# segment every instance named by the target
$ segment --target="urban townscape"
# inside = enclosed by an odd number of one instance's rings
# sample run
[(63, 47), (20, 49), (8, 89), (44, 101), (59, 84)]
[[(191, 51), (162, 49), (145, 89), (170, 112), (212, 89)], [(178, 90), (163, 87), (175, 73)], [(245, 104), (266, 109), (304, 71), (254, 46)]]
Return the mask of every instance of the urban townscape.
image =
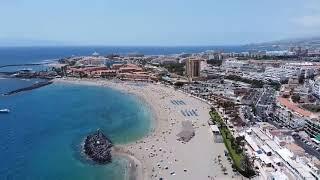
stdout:
[[(213, 140), (224, 144), (227, 150), (224, 155), (230, 160), (233, 169), (248, 178), (257, 177), (264, 179), (320, 179), (320, 173), (320, 113), (320, 49), (311, 50), (299, 46), (280, 51), (259, 51), (236, 53), (226, 53), (213, 51), (191, 54), (184, 53), (175, 55), (145, 56), (141, 54), (131, 54), (124, 56), (115, 54), (107, 55), (101, 55), (95, 51), (91, 56), (69, 57), (61, 59), (56, 63), (48, 65), (54, 70), (53, 77), (60, 79), (94, 79), (98, 80), (105, 79), (115, 81), (127, 81), (141, 83), (159, 83), (175, 89), (207, 103), (211, 106), (210, 113), (211, 118), (207, 122), (214, 136)], [(184, 117), (197, 116), (196, 111), (181, 111)], [(194, 136), (194, 129), (192, 135), (185, 133), (181, 139), (187, 142)], [(172, 101), (173, 104), (184, 104), (184, 101)], [(33, 72), (22, 72), (27, 74)], [(192, 125), (188, 129), (193, 129)]]
[(0, 0), (0, 180), (320, 180), (320, 0), (270, 0), (266, 1), (248, 0), (244, 1), (224, 0), (163, 0), (159, 1), (141, 0), (98, 0), (90, 1), (68, 0), (41, 1), (37, 0)]

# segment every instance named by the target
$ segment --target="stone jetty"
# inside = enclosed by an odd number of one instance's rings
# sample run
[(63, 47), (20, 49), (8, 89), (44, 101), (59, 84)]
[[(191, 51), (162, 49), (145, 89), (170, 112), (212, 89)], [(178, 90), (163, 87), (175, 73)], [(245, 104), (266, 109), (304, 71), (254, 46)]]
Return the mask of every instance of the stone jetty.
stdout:
[(12, 95), (20, 92), (27, 91), (43, 87), (44, 86), (45, 86), (49, 85), (53, 83), (52, 81), (47, 81), (43, 82), (39, 82), (27, 87), (18, 89), (16, 90), (11, 91), (7, 93), (5, 93), (2, 95), (9, 96), (7, 95)]
[(104, 164), (109, 163), (112, 161), (111, 153), (112, 143), (99, 129), (98, 131), (90, 135), (88, 135), (85, 141), (84, 147), (84, 151), (87, 156), (94, 161), (100, 164)]

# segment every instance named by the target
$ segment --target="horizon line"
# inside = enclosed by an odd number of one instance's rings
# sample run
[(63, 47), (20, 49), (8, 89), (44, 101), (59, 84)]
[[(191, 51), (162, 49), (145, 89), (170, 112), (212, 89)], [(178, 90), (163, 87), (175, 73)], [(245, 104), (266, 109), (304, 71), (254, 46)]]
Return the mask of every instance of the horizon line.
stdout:
[[(134, 44), (130, 45), (122, 44), (112, 44), (94, 43), (90, 43), (86, 44), (82, 42), (67, 42), (52, 40), (40, 40), (24, 38), (19, 39), (13, 38), (15, 39), (5, 38), (0, 38), (0, 40), (3, 39), (9, 42), (6, 42), (2, 44), (0, 44), (0, 48), (21, 47), (227, 47), (246, 46), (264, 44), (277, 43), (283, 41), (291, 41), (305, 39), (312, 39), (314, 38), (318, 40), (319, 36), (309, 36), (307, 37), (302, 37), (288, 38), (275, 40), (265, 41), (261, 41), (242, 43), (231, 43), (225, 44), (221, 43), (220, 45), (218, 44), (179, 44), (173, 45), (167, 44), (163, 45), (159, 44), (160, 45), (154, 44)], [(17, 41), (18, 42), (13, 42), (13, 41)]]
[(237, 44), (219, 45), (111, 45), (93, 44), (87, 44), (89, 45), (83, 44), (77, 44), (53, 45), (47, 44), (49, 45), (0, 45), (0, 48), (4, 48), (17, 47), (17, 48), (22, 47), (229, 47), (244, 46), (253, 44), (255, 43), (252, 43), (248, 44)]

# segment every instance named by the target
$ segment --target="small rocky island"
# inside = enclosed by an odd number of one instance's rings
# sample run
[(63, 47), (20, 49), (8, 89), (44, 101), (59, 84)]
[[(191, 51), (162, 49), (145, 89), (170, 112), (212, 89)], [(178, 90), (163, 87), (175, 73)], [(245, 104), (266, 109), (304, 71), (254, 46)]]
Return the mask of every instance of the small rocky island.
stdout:
[(109, 163), (112, 161), (111, 153), (112, 143), (99, 129), (98, 131), (90, 135), (88, 135), (85, 141), (84, 147), (84, 151), (87, 156), (94, 161), (100, 164), (104, 164)]

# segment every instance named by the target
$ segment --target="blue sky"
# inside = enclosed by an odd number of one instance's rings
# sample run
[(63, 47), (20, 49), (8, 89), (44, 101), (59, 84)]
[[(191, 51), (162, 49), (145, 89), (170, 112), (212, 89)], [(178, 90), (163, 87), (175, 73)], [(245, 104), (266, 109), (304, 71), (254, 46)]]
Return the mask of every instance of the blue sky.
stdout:
[(2, 44), (8, 42), (18, 43), (21, 41), (35, 43), (51, 41), (63, 44), (88, 45), (167, 45), (173, 46), (180, 45), (230, 45), (269, 41), (290, 38), (315, 36), (320, 35), (320, 0), (314, 0), (49, 0), (0, 0), (0, 40)]

